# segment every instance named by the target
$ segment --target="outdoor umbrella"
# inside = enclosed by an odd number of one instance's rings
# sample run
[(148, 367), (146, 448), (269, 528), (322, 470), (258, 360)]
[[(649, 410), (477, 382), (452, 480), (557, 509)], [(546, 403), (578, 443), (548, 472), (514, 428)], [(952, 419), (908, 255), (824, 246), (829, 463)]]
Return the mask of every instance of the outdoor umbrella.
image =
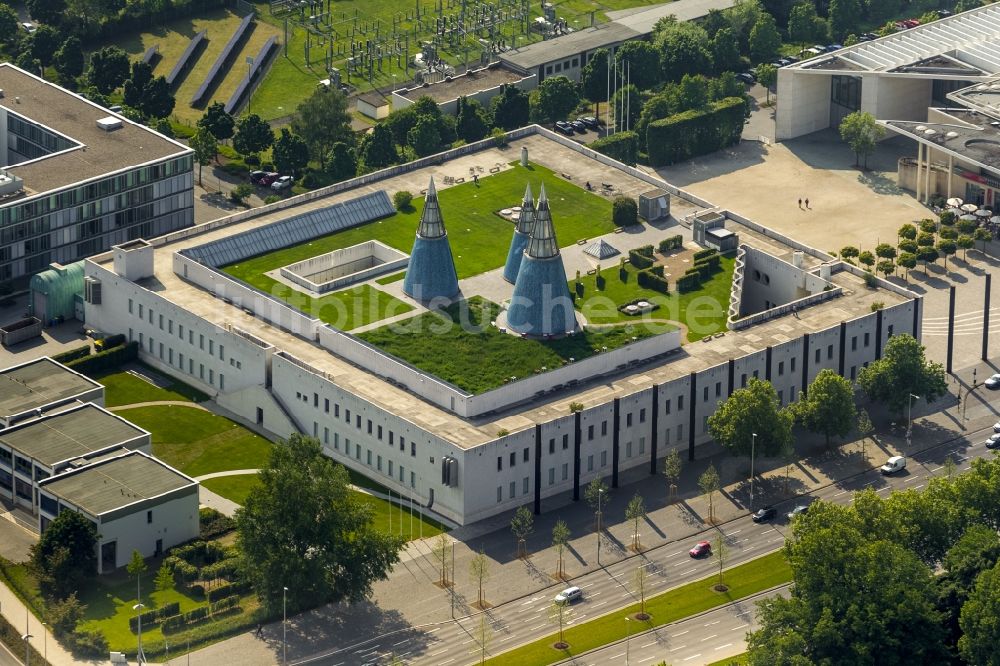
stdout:
[(975, 204), (968, 203), (970, 204), (965, 204), (960, 207), (964, 211), (971, 213), (978, 209), (978, 206)]
[(986, 218), (992, 216), (992, 210), (983, 208), (985, 209), (980, 209), (975, 212), (976, 217)]
[(949, 198), (946, 202), (948, 206), (953, 207), (960, 207), (963, 203), (963, 199), (956, 197), (952, 197), (954, 198)]
[(960, 217), (961, 220), (976, 221), (977, 219), (976, 215), (970, 214), (965, 214)]
[(992, 224), (1000, 224), (1000, 215), (996, 216), (994, 216), (990, 218), (989, 222)]
[(963, 212), (960, 208), (956, 207), (952, 207), (954, 208), (950, 208), (946, 211), (957, 217), (962, 215), (964, 213)]

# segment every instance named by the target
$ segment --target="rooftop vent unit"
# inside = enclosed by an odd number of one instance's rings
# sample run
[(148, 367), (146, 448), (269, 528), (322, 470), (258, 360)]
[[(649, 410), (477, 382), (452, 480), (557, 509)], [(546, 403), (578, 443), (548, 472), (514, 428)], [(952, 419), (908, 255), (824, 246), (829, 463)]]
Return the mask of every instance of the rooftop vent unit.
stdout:
[(122, 127), (124, 122), (119, 118), (109, 116), (97, 120), (96, 123), (99, 128), (107, 132), (113, 131)]
[(0, 99), (2, 99), (5, 97), (4, 90), (2, 89), (0, 89)]

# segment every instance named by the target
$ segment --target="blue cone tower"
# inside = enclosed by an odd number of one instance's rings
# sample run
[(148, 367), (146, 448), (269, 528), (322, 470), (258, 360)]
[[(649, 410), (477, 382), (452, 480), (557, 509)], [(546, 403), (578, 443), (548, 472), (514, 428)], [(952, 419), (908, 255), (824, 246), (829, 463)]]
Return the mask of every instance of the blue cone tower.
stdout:
[(535, 218), (534, 206), (530, 184), (527, 184), (518, 221), (514, 231), (508, 255), (504, 269), (503, 276), (506, 281), (512, 284), (516, 283), (517, 276), (520, 268), (524, 252), (527, 247), (534, 224)]
[(537, 337), (562, 335), (576, 328), (575, 311), (552, 222), (549, 205), (543, 184), (535, 214), (535, 222), (517, 276), (513, 293), (507, 313), (507, 327), (516, 332)]
[(428, 301), (435, 298), (452, 298), (459, 292), (459, 288), (456, 270), (439, 205), (433, 178), (431, 178), (428, 188), (420, 222), (404, 279), (403, 290), (405, 294), (419, 301)]

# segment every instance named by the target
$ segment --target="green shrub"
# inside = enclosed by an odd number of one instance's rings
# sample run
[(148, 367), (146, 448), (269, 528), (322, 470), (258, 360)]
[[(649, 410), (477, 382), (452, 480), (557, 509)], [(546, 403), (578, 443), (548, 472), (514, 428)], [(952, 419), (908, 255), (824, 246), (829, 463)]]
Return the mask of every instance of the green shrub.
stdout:
[(683, 237), (680, 235), (677, 235), (664, 239), (659, 242), (658, 248), (661, 253), (664, 253), (682, 246), (683, 244)]
[(647, 129), (645, 141), (650, 161), (653, 166), (663, 166), (686, 160), (693, 157), (710, 153), (737, 142), (741, 135), (745, 123), (746, 101), (736, 96), (713, 102), (704, 108), (687, 111), (650, 123)]
[[(638, 272), (637, 281), (638, 285), (647, 288), (663, 293), (668, 293), (668, 281), (660, 275), (658, 275), (651, 270), (643, 270)], [(660, 268), (662, 274), (662, 266), (653, 268)]]
[(491, 132), (490, 136), (493, 140), (496, 147), (501, 148), (505, 148), (508, 144), (508, 139), (506, 133), (500, 128), (494, 128)]
[(875, 288), (877, 285), (877, 280), (875, 275), (868, 271), (864, 272), (864, 280), (867, 287), (871, 288)]
[(171, 122), (171, 126), (172, 132), (175, 138), (188, 139), (194, 136), (196, 129), (187, 125), (175, 122)]
[(635, 200), (629, 197), (623, 196), (618, 196), (613, 200), (612, 220), (616, 227), (626, 227), (638, 224), (638, 213), (637, 204)]
[(53, 360), (59, 363), (66, 364), (74, 360), (89, 356), (91, 353), (91, 349), (89, 345), (84, 345), (52, 356)]
[(228, 609), (239, 605), (240, 595), (235, 594), (219, 599), (217, 602), (210, 604), (211, 612), (214, 613)]
[[(200, 570), (200, 578), (203, 580), (216, 580), (221, 578), (231, 580), (235, 578), (238, 574), (239, 563), (236, 557), (221, 560), (212, 564), (207, 565)], [(219, 587), (208, 592), (208, 598), (210, 602), (222, 597), (218, 591)]]
[[(201, 539), (209, 540), (230, 532), (235, 529), (235, 520), (218, 511), (209, 507), (202, 507), (199, 511), (199, 517), (200, 531), (199, 535)], [(174, 556), (166, 558), (165, 562), (172, 559), (180, 561)], [(176, 566), (171, 563), (170, 567), (176, 571)]]
[(229, 198), (232, 202), (240, 205), (244, 205), (246, 200), (253, 192), (252, 186), (248, 183), (241, 183), (237, 185), (230, 191)]
[(127, 341), (125, 335), (121, 334), (114, 334), (95, 342), (95, 350), (99, 352), (117, 347), (126, 343)]
[(642, 254), (636, 250), (629, 250), (629, 262), (638, 269), (644, 269), (648, 268), (654, 264), (654, 260)]
[(712, 248), (707, 248), (694, 253), (693, 258), (694, 262), (695, 261), (718, 254), (716, 250)]
[(393, 203), (396, 209), (400, 211), (405, 211), (410, 209), (413, 196), (409, 191), (403, 190), (399, 190), (393, 196)]
[(183, 614), (184, 621), (187, 623), (195, 622), (208, 617), (210, 608), (207, 606), (201, 606)]
[(281, 196), (274, 194), (270, 194), (264, 198), (264, 204), (272, 204), (278, 202), (283, 198)]
[(694, 290), (699, 288), (701, 283), (701, 277), (698, 271), (695, 268), (693, 273), (689, 272), (679, 278), (676, 282), (676, 288), (678, 292), (683, 293)]
[(180, 615), (176, 615), (164, 619), (160, 626), (162, 633), (168, 633), (177, 631), (183, 627), (185, 623), (184, 616)]
[(218, 167), (220, 170), (230, 175), (238, 177), (244, 177), (248, 176), (251, 169), (247, 164), (239, 160), (232, 160)]
[(598, 139), (589, 144), (590, 148), (615, 160), (631, 166), (635, 166), (638, 156), (639, 138), (636, 132), (632, 131), (618, 132), (610, 136)]
[(135, 340), (127, 344), (116, 347), (71, 362), (66, 365), (83, 374), (93, 375), (108, 370), (117, 369), (129, 362), (138, 359), (138, 344)]
[(644, 256), (652, 258), (654, 255), (654, 247), (650, 244), (634, 249), (635, 251)]
[[(102, 632), (74, 632), (60, 637), (60, 641), (74, 656), (89, 660), (106, 659), (109, 652), (109, 645)], [(45, 663), (40, 658), (36, 663)]]

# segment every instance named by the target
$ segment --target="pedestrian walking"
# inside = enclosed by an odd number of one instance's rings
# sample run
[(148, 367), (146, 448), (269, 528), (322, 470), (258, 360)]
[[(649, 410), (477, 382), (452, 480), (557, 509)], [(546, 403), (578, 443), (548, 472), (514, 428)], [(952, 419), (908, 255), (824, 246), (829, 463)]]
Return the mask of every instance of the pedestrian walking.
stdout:
[(801, 210), (803, 202), (803, 201), (801, 197), (798, 200), (798, 206)]
[(262, 638), (262, 624), (258, 623), (254, 634), (256, 639), (257, 638), (259, 639)]
[(806, 209), (809, 209), (809, 200), (807, 197), (805, 200), (805, 205)]

